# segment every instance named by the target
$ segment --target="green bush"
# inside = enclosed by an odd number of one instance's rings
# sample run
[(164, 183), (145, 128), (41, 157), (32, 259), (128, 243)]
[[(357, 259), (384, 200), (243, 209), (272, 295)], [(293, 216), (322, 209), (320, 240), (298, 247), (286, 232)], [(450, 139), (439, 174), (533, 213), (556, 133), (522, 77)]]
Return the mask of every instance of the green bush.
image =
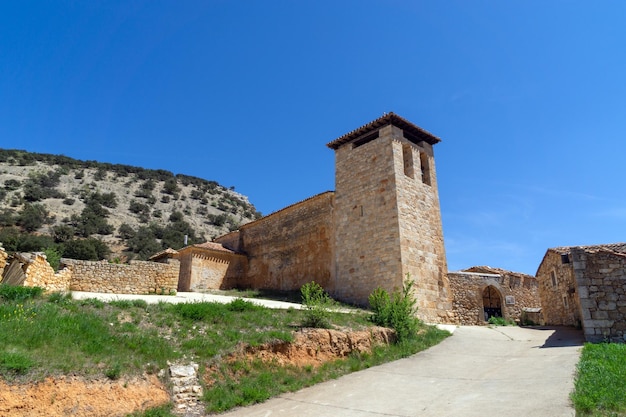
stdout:
[(505, 319), (506, 318), (493, 316), (488, 319), (488, 323), (492, 325), (501, 326), (517, 325), (514, 321)]
[(301, 286), (301, 294), (304, 307), (304, 319), (302, 324), (304, 327), (325, 328), (331, 328), (330, 317), (330, 313), (328, 309), (334, 305), (334, 301), (329, 296), (321, 286), (314, 281), (312, 281)]
[(402, 291), (396, 289), (391, 295), (385, 290), (379, 287), (370, 294), (369, 298), (369, 302), (373, 312), (371, 321), (381, 326), (393, 328), (396, 332), (398, 341), (400, 341), (414, 338), (417, 334), (417, 330), (419, 326), (420, 322), (416, 315), (417, 310), (416, 301), (410, 292), (414, 282), (407, 273), (407, 277), (403, 283)]
[(32, 287), (16, 286), (4, 284), (0, 284), (0, 298), (9, 301), (21, 301), (29, 299), (36, 298), (42, 295), (44, 291), (44, 289), (40, 287)]

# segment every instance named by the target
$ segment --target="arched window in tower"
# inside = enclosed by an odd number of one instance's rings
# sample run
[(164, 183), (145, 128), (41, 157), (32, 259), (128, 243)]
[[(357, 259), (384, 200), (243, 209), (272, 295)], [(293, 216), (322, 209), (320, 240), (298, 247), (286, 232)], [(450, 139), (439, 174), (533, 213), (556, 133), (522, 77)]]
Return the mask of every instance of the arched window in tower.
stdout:
[(404, 172), (405, 175), (411, 178), (414, 178), (414, 165), (412, 147), (408, 144), (403, 144), (402, 147), (403, 154)]
[(420, 159), (422, 178), (422, 182), (427, 185), (431, 185), (431, 181), (430, 164), (428, 156), (425, 152), (420, 152)]

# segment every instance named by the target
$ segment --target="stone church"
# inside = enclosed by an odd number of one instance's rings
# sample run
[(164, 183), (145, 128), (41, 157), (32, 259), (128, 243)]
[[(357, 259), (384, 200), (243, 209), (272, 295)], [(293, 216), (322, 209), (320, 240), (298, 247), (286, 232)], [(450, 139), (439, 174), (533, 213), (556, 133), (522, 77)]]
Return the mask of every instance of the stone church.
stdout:
[(313, 280), (323, 286), (335, 299), (359, 305), (366, 305), (370, 293), (378, 287), (391, 291), (400, 288), (408, 274), (415, 282), (414, 289), (421, 319), (431, 322), (454, 322), (444, 245), (433, 148), (441, 139), (393, 113), (387, 114), (326, 144), (335, 152), (335, 191), (317, 195), (242, 226), (238, 230), (203, 244), (189, 246), (178, 251), (180, 263), (179, 291), (199, 291), (218, 288), (244, 288), (294, 290)]

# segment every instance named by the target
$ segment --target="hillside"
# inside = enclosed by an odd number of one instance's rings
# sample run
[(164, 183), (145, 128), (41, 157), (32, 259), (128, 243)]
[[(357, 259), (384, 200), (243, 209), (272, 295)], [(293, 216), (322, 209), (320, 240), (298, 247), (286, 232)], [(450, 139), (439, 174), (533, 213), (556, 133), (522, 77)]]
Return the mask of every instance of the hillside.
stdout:
[[(96, 239), (105, 243), (111, 251), (108, 257), (145, 259), (155, 252), (168, 247), (179, 248), (184, 245), (184, 236), (188, 235), (188, 243), (199, 243), (225, 233), (261, 216), (246, 197), (215, 182), (162, 170), (153, 170), (125, 165), (77, 160), (64, 156), (0, 149), (0, 241), (7, 250), (43, 250), (30, 247), (57, 245), (61, 253), (76, 246), (76, 241), (88, 239), (97, 244)], [(24, 233), (31, 235), (32, 244), (25, 243)]]

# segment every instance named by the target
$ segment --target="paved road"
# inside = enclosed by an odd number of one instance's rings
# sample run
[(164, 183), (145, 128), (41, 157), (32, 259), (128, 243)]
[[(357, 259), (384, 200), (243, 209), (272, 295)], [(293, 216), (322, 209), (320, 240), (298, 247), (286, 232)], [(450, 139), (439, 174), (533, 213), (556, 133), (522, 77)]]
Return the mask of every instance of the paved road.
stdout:
[(537, 417), (575, 416), (568, 397), (573, 388), (573, 377), (583, 341), (582, 333), (568, 328), (537, 329), (512, 327), (458, 327), (452, 336), (428, 350), (408, 358), (358, 372), (290, 394), (286, 394), (255, 406), (238, 409), (222, 415), (230, 417), (266, 417), (273, 416), (322, 417), (326, 416), (359, 417), (393, 416), (466, 417), (480, 416)]

